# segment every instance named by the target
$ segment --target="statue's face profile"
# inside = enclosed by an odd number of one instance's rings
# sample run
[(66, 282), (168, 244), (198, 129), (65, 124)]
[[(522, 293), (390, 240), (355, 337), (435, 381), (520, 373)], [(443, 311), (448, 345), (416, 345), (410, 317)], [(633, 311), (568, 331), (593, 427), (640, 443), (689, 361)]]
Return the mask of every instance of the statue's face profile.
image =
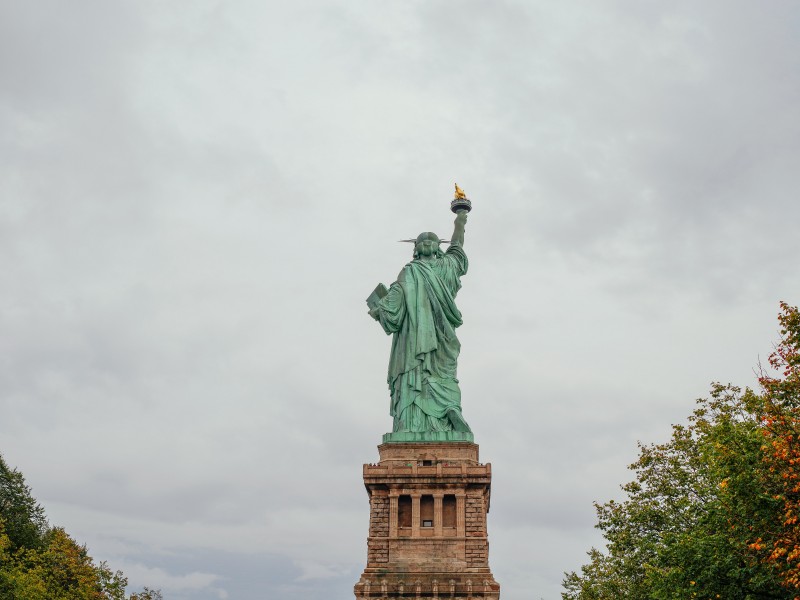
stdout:
[(415, 251), (415, 257), (420, 256), (431, 256), (436, 255), (439, 248), (439, 238), (434, 232), (424, 232), (419, 235), (416, 240)]

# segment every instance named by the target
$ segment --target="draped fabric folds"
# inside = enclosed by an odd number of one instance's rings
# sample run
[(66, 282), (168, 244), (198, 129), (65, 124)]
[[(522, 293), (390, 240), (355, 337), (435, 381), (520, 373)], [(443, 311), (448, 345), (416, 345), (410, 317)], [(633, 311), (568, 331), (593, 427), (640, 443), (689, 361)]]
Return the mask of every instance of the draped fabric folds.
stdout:
[(461, 286), (460, 277), (467, 272), (468, 260), (460, 244), (451, 244), (445, 254), (430, 260), (417, 259), (407, 264), (378, 305), (378, 318), (385, 332), (393, 337), (388, 373), (388, 382), (391, 398), (390, 413), (394, 418), (394, 431), (471, 431), (461, 415), (460, 391), (457, 378), (457, 360), (461, 346), (454, 329), (462, 324), (461, 314), (455, 303), (455, 297)]

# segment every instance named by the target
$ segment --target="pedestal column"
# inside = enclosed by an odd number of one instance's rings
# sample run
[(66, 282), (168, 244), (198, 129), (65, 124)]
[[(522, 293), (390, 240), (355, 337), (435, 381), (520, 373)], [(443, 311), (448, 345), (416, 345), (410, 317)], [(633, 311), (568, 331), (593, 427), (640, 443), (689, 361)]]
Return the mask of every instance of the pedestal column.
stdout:
[(389, 496), (389, 537), (394, 538), (398, 536), (398, 492), (392, 489)]
[(420, 537), (420, 508), (421, 494), (417, 493), (411, 495), (412, 501), (412, 526), (411, 537), (416, 538)]
[(456, 494), (456, 534), (459, 538), (465, 536), (466, 529), (465, 524), (466, 523), (465, 514), (466, 509), (465, 494)]
[(434, 536), (437, 537), (442, 537), (443, 533), (443, 494), (433, 494), (433, 514)]

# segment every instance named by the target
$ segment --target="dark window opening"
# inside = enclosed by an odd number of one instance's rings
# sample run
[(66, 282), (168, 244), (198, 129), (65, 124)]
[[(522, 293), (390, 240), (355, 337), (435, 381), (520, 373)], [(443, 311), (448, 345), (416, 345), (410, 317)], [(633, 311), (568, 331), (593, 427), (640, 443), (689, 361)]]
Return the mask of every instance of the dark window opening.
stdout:
[(412, 525), (412, 505), (411, 496), (407, 495), (401, 495), (398, 499), (398, 526), (410, 528)]
[(422, 466), (433, 466), (433, 461), (431, 460), (423, 460), (422, 462)]
[(446, 495), (443, 497), (442, 514), (442, 523), (443, 527), (447, 527), (456, 528), (456, 499), (455, 495)]
[[(434, 518), (434, 503), (432, 495), (422, 495), (420, 501), (420, 515), (421, 525), (424, 527), (432, 527)], [(431, 524), (428, 525), (424, 524), (427, 522)]]

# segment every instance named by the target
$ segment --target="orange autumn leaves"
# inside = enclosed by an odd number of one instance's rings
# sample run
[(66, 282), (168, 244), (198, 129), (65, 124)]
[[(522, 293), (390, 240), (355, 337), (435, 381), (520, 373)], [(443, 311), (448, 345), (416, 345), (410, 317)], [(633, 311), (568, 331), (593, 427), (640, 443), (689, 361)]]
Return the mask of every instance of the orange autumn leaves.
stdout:
[(800, 591), (800, 468), (800, 352), (800, 311), (782, 301), (778, 319), (781, 327), (781, 340), (768, 359), (772, 374), (763, 370), (759, 379), (763, 392), (763, 412), (762, 419), (765, 442), (761, 448), (764, 454), (763, 459), (773, 486), (773, 498), (781, 503), (782, 526), (773, 539), (767, 542), (760, 538), (751, 545), (753, 549), (763, 551), (765, 555), (764, 560), (776, 566), (786, 586)]

